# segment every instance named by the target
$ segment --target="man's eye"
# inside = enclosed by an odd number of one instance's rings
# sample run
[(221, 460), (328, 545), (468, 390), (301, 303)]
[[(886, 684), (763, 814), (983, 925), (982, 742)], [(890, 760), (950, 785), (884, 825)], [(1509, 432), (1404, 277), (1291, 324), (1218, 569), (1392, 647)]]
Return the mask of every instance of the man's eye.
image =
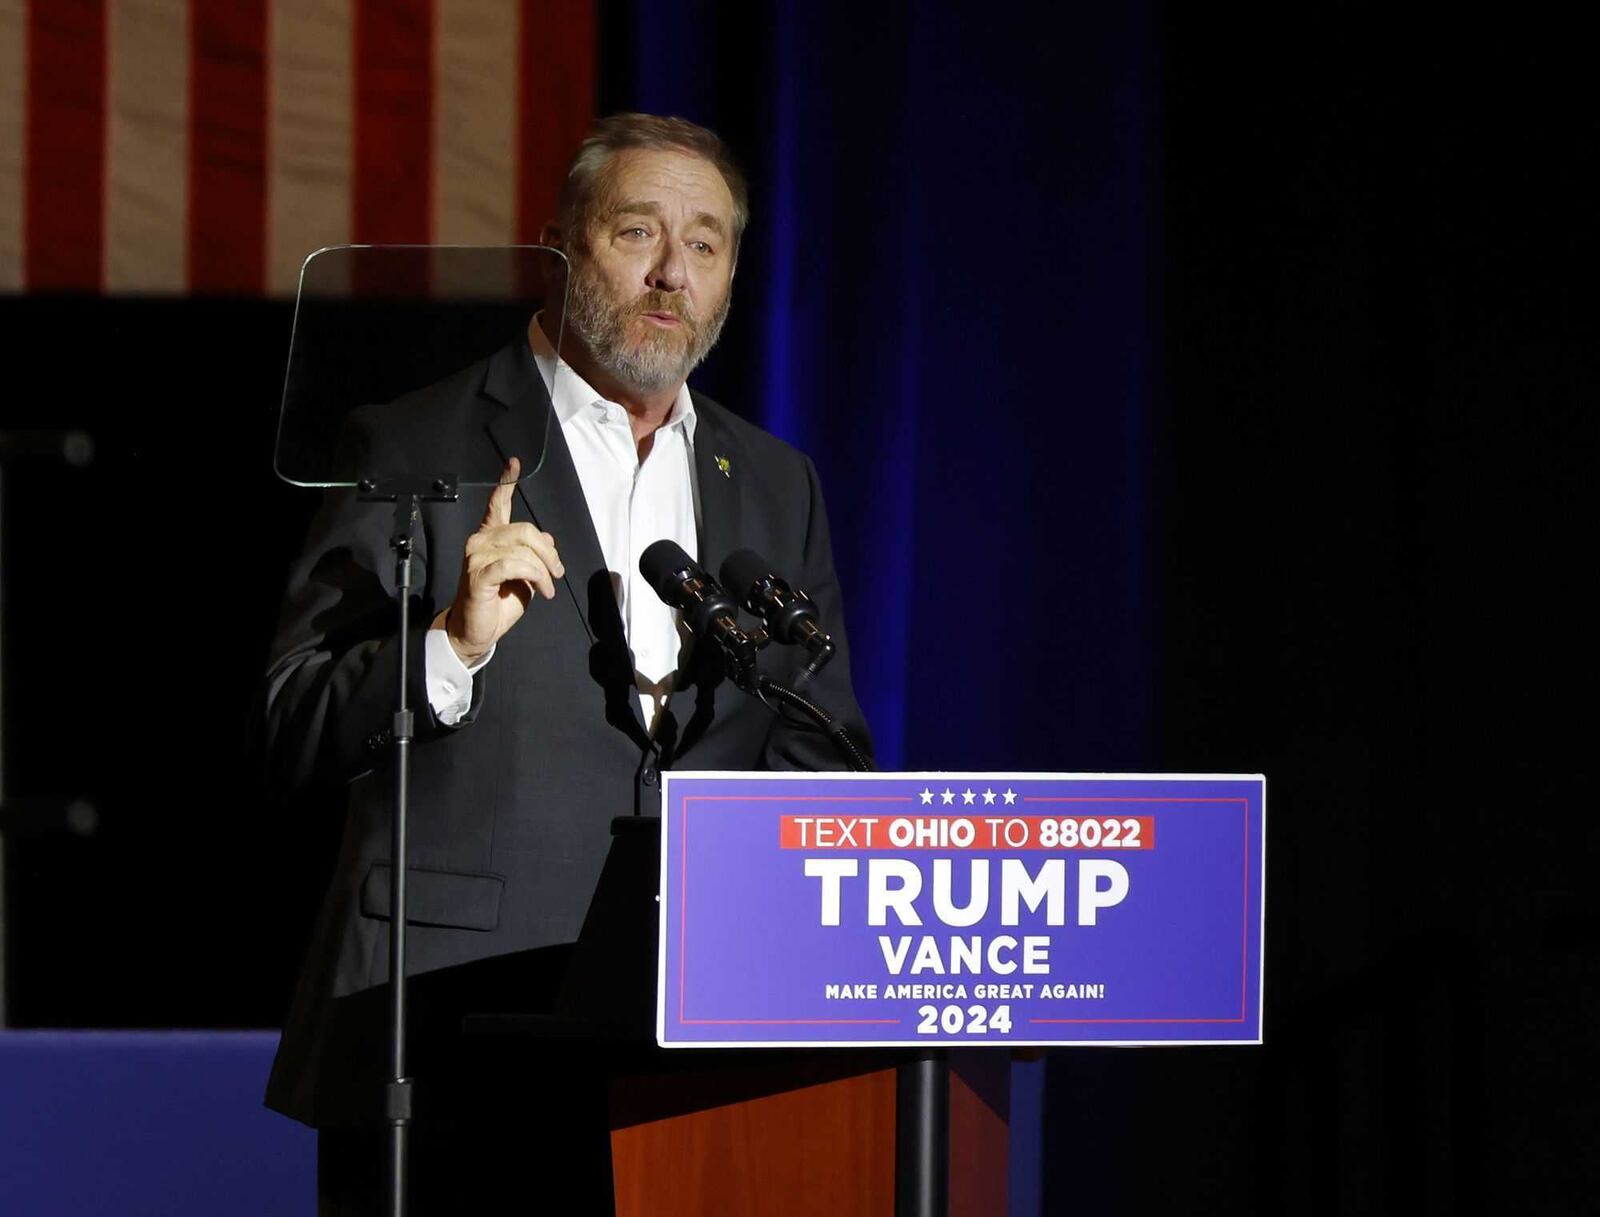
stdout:
[(709, 243), (702, 241), (691, 242), (691, 248), (700, 254), (709, 255), (715, 252)]
[(643, 238), (649, 236), (649, 230), (640, 226), (634, 226), (624, 230), (622, 235), (629, 237), (634, 237)]

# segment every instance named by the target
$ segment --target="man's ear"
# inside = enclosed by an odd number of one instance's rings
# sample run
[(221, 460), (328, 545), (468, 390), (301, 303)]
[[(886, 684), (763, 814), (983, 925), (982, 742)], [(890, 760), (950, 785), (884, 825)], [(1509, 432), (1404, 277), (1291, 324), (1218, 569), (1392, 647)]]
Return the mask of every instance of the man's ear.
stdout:
[(564, 250), (563, 239), (564, 235), (559, 225), (553, 222), (546, 222), (542, 227), (539, 234), (538, 244)]

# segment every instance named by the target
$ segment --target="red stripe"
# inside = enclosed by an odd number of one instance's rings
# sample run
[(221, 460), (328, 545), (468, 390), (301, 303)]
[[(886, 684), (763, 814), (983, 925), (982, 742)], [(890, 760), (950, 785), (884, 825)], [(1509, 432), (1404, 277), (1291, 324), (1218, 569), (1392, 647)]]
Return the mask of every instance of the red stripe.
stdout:
[(191, 15), (189, 234), (188, 271), (192, 292), (260, 294), (265, 288), (267, 159), (267, 65), (268, 14), (266, 0), (194, 0)]
[[(354, 7), (354, 168), (352, 229), (354, 242), (370, 244), (427, 244), (431, 239), (434, 14), (432, 0), (356, 0)], [(366, 258), (355, 263), (356, 287), (384, 293), (426, 291), (426, 269), (420, 282), (414, 278), (427, 262), (408, 258), (396, 262)]]
[(31, 290), (96, 292), (101, 290), (104, 200), (106, 69), (106, 21), (103, 0), (37, 0), (28, 6), (27, 49), (29, 78), (25, 138), (24, 282)]
[(522, 0), (519, 77), (518, 239), (526, 243), (537, 242), (543, 224), (554, 219), (559, 187), (565, 168), (594, 122), (596, 81), (596, 21), (593, 0)]

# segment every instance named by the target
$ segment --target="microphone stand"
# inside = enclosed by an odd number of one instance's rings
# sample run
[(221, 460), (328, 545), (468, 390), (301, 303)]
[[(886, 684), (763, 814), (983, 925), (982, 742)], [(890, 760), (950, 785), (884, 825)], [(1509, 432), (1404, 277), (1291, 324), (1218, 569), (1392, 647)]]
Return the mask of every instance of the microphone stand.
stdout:
[[(896, 1068), (896, 1140), (895, 1217), (947, 1217), (949, 1162), (949, 1063), (943, 1051), (926, 1048)], [(708, 631), (718, 641), (729, 663), (735, 685), (778, 712), (771, 698), (800, 711), (822, 728), (853, 772), (869, 772), (872, 767), (843, 727), (821, 705), (791, 688), (756, 672), (755, 652), (770, 640), (764, 629), (748, 635), (734, 624), (732, 628)], [(834, 654), (831, 642), (824, 655), (815, 652), (804, 676), (813, 675)]]
[(753, 693), (771, 707), (770, 697), (774, 697), (786, 704), (799, 710), (822, 728), (853, 772), (869, 772), (872, 767), (845, 730), (826, 710), (794, 689), (758, 674)]
[(390, 545), (395, 557), (395, 595), (398, 607), (399, 675), (395, 710), (391, 719), (396, 784), (392, 820), (389, 961), (389, 1020), (390, 1074), (385, 1089), (384, 1112), (389, 1132), (386, 1147), (386, 1211), (393, 1217), (404, 1217), (407, 1205), (408, 1135), (413, 1115), (413, 1081), (406, 1072), (407, 973), (406, 968), (408, 791), (415, 716), (408, 703), (410, 608), (415, 532), (422, 502), (455, 502), (460, 495), (457, 477), (362, 479), (358, 485), (359, 501), (395, 504)]

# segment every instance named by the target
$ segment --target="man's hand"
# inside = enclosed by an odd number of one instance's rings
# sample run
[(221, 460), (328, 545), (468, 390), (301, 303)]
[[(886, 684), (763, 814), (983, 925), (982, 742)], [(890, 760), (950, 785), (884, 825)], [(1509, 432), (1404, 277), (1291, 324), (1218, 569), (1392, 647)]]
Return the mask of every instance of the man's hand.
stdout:
[(432, 627), (444, 629), (455, 653), (470, 668), (521, 618), (534, 593), (553, 600), (556, 594), (554, 580), (565, 575), (553, 537), (528, 523), (511, 523), (510, 512), (521, 463), (514, 456), (508, 460), (500, 484), (491, 492), (482, 522), (466, 543), (461, 575), (453, 604), (433, 620)]

